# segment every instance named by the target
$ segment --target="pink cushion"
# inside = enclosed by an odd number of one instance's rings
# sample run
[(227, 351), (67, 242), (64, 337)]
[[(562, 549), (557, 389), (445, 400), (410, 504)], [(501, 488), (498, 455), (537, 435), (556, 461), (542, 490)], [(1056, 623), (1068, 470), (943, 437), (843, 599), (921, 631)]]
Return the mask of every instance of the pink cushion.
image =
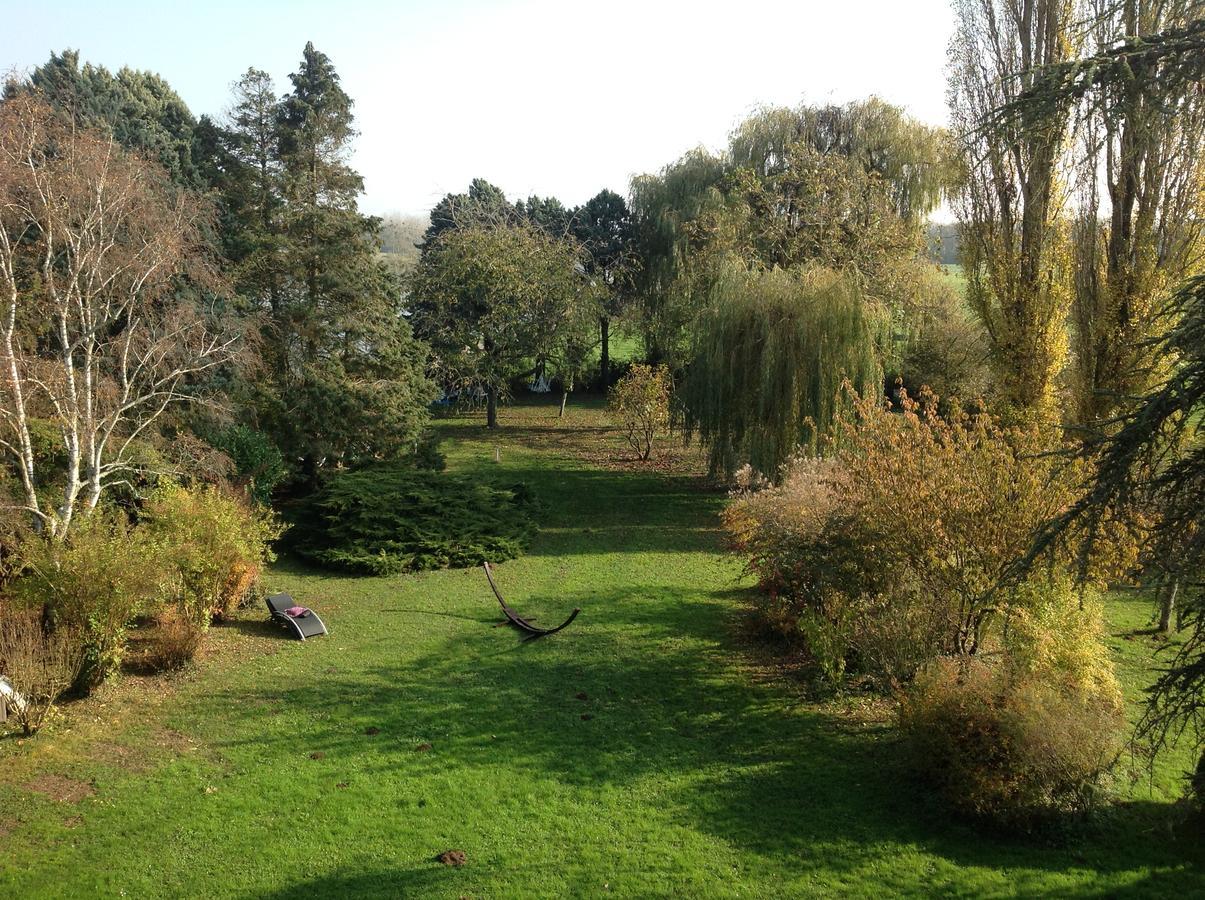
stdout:
[(294, 606), (284, 611), (288, 616), (296, 618), (308, 616), (311, 611), (307, 608), (298, 606)]

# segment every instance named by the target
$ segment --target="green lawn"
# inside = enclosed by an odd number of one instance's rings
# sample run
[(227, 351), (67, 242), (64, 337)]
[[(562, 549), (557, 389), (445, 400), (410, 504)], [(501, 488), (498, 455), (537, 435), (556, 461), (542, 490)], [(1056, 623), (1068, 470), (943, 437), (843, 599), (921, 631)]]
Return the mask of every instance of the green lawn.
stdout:
[(945, 264), (941, 266), (943, 275), (960, 294), (965, 295), (966, 291), (966, 277), (963, 268), (960, 264)]
[[(1188, 756), (1169, 757), (1153, 779), (1122, 785), (1124, 801), (1093, 822), (1056, 837), (1006, 840), (955, 822), (904, 774), (892, 733), (861, 700), (809, 703), (798, 684), (770, 668), (742, 631), (740, 563), (721, 552), (715, 518), (723, 500), (686, 477), (621, 466), (595, 406), (572, 405), (561, 429), (550, 404), (503, 410), (501, 435), (487, 435), (475, 421), (444, 420), (451, 469), (506, 484), (525, 479), (542, 498), (542, 531), (530, 555), (497, 567), (501, 588), (519, 611), (551, 623), (581, 605), (579, 620), (555, 637), (527, 643), (504, 627), (480, 571), (448, 571), (390, 578), (341, 578), (283, 562), (267, 578), (325, 614), (332, 635), (302, 644), (280, 640), (256, 610), (213, 632), (199, 666), (170, 680), (126, 677), (94, 699), (70, 708), (56, 729), (32, 741), (0, 740), (0, 897), (356, 897), (667, 896), (1201, 896), (1205, 890), (1200, 836), (1175, 823), (1168, 797)], [(1121, 669), (1136, 698), (1151, 640), (1124, 635), (1146, 623), (1147, 605), (1116, 599), (1110, 605)], [(452, 869), (433, 860), (450, 847), (466, 851), (467, 866)], [(588, 465), (577, 448), (587, 439), (600, 447)]]

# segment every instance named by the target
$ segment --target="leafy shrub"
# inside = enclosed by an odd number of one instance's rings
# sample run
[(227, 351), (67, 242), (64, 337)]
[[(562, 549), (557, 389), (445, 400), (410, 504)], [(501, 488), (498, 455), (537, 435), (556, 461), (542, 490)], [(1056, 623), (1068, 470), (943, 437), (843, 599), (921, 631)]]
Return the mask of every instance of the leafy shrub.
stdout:
[(1042, 817), (1061, 810), (1081, 810), (1092, 803), (1120, 751), (1125, 720), (1122, 699), (1101, 634), (1099, 612), (1091, 602), (1081, 612), (1065, 587), (1056, 585), (1036, 608), (1036, 613), (1010, 634), (1005, 653), (991, 661), (968, 657), (939, 659), (922, 669), (901, 702), (900, 723), (914, 763), (957, 811), (1010, 825), (1030, 825)]
[(60, 696), (75, 682), (83, 659), (83, 644), (78, 630), (71, 627), (47, 628), (40, 609), (0, 603), (0, 671), (22, 698), (22, 702), (9, 707), (12, 718), (19, 724), (26, 735), (32, 735), (42, 727)]
[(203, 629), (211, 619), (229, 616), (253, 587), (264, 564), (274, 558), (269, 545), (282, 533), (275, 516), (264, 508), (253, 508), (215, 487), (202, 485), (186, 488), (174, 483), (160, 485), (147, 501), (142, 511), (144, 527), (160, 547), (165, 572), (166, 600), (177, 608), (184, 619)]
[(779, 486), (738, 493), (725, 512), (725, 523), (734, 547), (749, 559), (749, 569), (757, 576), (779, 632), (799, 638), (804, 630), (817, 635), (819, 619), (825, 622), (824, 639), (809, 648), (826, 670), (837, 672), (848, 666), (891, 680), (907, 680), (920, 665), (940, 655), (975, 654), (1023, 586), (1010, 580), (1011, 566), (1029, 548), (1034, 530), (1071, 502), (1070, 479), (1052, 480), (1055, 463), (1040, 452), (1044, 445), (1036, 431), (1003, 428), (987, 415), (954, 408), (938, 416), (936, 398), (926, 393), (919, 404), (904, 395), (898, 412), (873, 400), (856, 401), (856, 417), (833, 436), (836, 449), (828, 459), (802, 458), (789, 465)]
[(83, 659), (75, 687), (86, 691), (98, 685), (120, 665), (125, 648), (128, 625), (159, 595), (163, 582), (163, 563), (160, 548), (143, 529), (133, 528), (123, 516), (96, 509), (90, 516), (77, 520), (65, 541), (49, 541), (35, 536), (24, 542), (18, 550), (20, 576), (13, 582), (12, 591), (28, 608), (45, 609), (53, 628), (79, 630), (83, 646)]
[(226, 453), (232, 462), (237, 476), (247, 484), (248, 494), (259, 504), (269, 504), (274, 489), (289, 475), (289, 469), (279, 448), (263, 433), (242, 425), (237, 425), (224, 430), (214, 440), (214, 445)]
[(904, 387), (914, 396), (919, 396), (925, 387), (939, 396), (971, 398), (988, 396), (991, 387), (990, 358), (984, 330), (967, 309), (960, 292), (949, 283), (948, 279), (932, 269), (920, 285), (921, 298), (916, 313), (917, 327), (903, 354), (900, 374)]
[(521, 555), (534, 532), (534, 498), (523, 483), (506, 490), (481, 484), (470, 478), (419, 470), (400, 464), (385, 464), (335, 475), (328, 484), (301, 504), (288, 543), (297, 553), (317, 563), (359, 574), (382, 575), (435, 568), (471, 566), (486, 560), (505, 560)]
[(623, 431), (626, 440), (643, 461), (651, 457), (656, 437), (667, 429), (670, 421), (670, 402), (672, 383), (668, 369), (662, 366), (633, 365), (625, 376), (611, 388), (608, 405), (611, 416)]
[(204, 626), (184, 613), (179, 606), (165, 606), (157, 616), (150, 647), (139, 661), (140, 667), (149, 672), (173, 671), (182, 668), (196, 656), (205, 634)]

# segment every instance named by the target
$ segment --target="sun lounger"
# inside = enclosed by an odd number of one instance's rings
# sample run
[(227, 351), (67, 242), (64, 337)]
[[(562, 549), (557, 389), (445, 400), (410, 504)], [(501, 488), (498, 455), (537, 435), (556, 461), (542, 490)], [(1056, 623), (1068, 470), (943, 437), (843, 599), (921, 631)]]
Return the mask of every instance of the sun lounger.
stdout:
[(279, 593), (267, 597), (266, 602), (272, 619), (288, 629), (290, 635), (299, 640), (305, 640), (310, 637), (327, 634), (328, 630), (318, 614), (309, 609), (302, 615), (290, 614), (298, 605), (288, 593)]

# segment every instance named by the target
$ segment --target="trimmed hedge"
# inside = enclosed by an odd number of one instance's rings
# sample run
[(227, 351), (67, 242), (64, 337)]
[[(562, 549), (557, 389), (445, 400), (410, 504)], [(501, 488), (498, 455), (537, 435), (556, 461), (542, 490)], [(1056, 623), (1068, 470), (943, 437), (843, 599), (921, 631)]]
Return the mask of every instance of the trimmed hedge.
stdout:
[(386, 575), (419, 570), (468, 567), (486, 561), (499, 561), (516, 557), (524, 551), (535, 532), (535, 499), (522, 482), (505, 489), (485, 485), (463, 476), (453, 476), (397, 464), (384, 464), (339, 474), (299, 505), (286, 547), (314, 563), (355, 574)]

